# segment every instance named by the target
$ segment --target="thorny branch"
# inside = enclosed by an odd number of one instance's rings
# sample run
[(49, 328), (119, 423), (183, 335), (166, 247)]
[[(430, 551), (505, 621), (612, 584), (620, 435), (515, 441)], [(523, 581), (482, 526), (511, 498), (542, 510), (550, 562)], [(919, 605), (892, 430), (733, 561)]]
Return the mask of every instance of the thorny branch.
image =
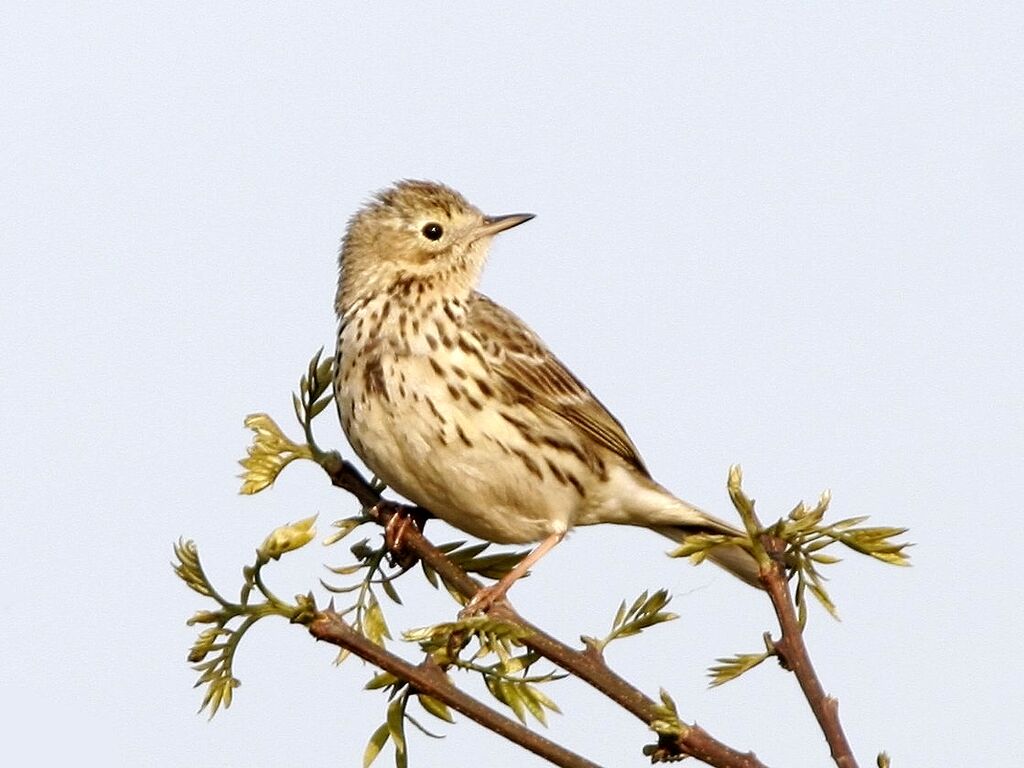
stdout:
[[(243, 570), (246, 580), (240, 605), (228, 604), (205, 578), (193, 542), (179, 542), (175, 569), (191, 589), (220, 603), (219, 611), (197, 613), (189, 623), (217, 623), (200, 635), (190, 656), (210, 689), (204, 706), (228, 706), (236, 681), (230, 673), (231, 649), (251, 621), (233, 629), (227, 623), (255, 611), (279, 615), (306, 626), (314, 636), (339, 646), (385, 670), (367, 686), (393, 688), (387, 721), (373, 735), (364, 758), (369, 763), (389, 737), (395, 742), (397, 764), (405, 765), (403, 719), (424, 730), (404, 709), (412, 692), (427, 711), (446, 721), (448, 705), (516, 743), (560, 765), (587, 766), (594, 764), (524, 728), (456, 688), (446, 674), (449, 663), (471, 669), (473, 664), (430, 653), (418, 667), (385, 650), (378, 635), (389, 637), (382, 615), (377, 617), (375, 633), (357, 623), (350, 625), (332, 608), (318, 612), (311, 595), (296, 597), (296, 605), (285, 604), (268, 592), (259, 575), (263, 564), (311, 540), (314, 517), (277, 529), (260, 547), (256, 564)], [(739, 467), (731, 468), (729, 494), (744, 523), (747, 537), (728, 540), (720, 536), (692, 535), (672, 555), (700, 562), (721, 543), (743, 547), (759, 561), (761, 581), (771, 600), (781, 631), (778, 640), (765, 633), (765, 651), (723, 658), (710, 670), (714, 685), (725, 683), (773, 656), (796, 677), (826, 739), (837, 768), (858, 768), (838, 717), (838, 702), (825, 693), (812, 665), (803, 636), (809, 594), (836, 616), (817, 566), (838, 562), (822, 550), (836, 542), (889, 564), (908, 565), (904, 544), (892, 540), (906, 529), (861, 526), (864, 516), (822, 524), (829, 500), (827, 492), (812, 509), (801, 504), (767, 529), (754, 514), (754, 502), (743, 493)], [(312, 459), (324, 469), (334, 485), (352, 494), (362, 505), (361, 515), (336, 523), (335, 542), (359, 525), (372, 520), (385, 528), (383, 549), (370, 551), (362, 544), (351, 549), (364, 564), (331, 570), (339, 574), (371, 565), (363, 587), (377, 582), (394, 601), (401, 602), (389, 582), (419, 561), (435, 587), (439, 575), (453, 595), (468, 603), (482, 587), (469, 572), (489, 575), (514, 553), (474, 559), (486, 544), (457, 549), (461, 543), (436, 547), (421, 534), (428, 510), (382, 500), (382, 485), (370, 482), (337, 452), (321, 450), (314, 441), (310, 422), (330, 404), (331, 360), (321, 360), (322, 349), (311, 361), (293, 402), (308, 443), (290, 441), (267, 414), (252, 414), (245, 422), (256, 434), (243, 464), (243, 493), (254, 494), (269, 486), (286, 465), (299, 458)], [(662, 591), (649, 597), (645, 591), (628, 610), (624, 601), (607, 639), (582, 638), (583, 649), (572, 648), (525, 620), (505, 600), (491, 607), (486, 619), (515, 632), (515, 642), (529, 650), (525, 656), (508, 658), (507, 646), (502, 666), (515, 661), (520, 671), (542, 657), (592, 686), (659, 734), (657, 743), (643, 748), (653, 763), (675, 761), (690, 756), (720, 768), (765, 768), (753, 753), (742, 753), (720, 742), (697, 725), (683, 722), (667, 693), (657, 702), (609, 669), (602, 652), (608, 641), (675, 617), (662, 610), (668, 598)], [(524, 698), (534, 716), (543, 722), (543, 707), (558, 708), (534, 691)], [(524, 720), (522, 692), (511, 699), (492, 688), (491, 693)], [(399, 573), (373, 583), (373, 575), (385, 554)], [(246, 600), (255, 588), (267, 601), (251, 607)], [(493, 669), (479, 669), (491, 689)], [(877, 765), (889, 766), (888, 755), (881, 753)], [(528, 686), (525, 670), (519, 682)]]
[(351, 652), (396, 677), (409, 682), (417, 692), (426, 694), (440, 701), (485, 727), (557, 765), (566, 768), (598, 768), (596, 764), (566, 749), (487, 706), (452, 684), (440, 668), (429, 658), (419, 665), (414, 665), (374, 643), (348, 626), (338, 614), (330, 609), (316, 614), (309, 626), (310, 633), (318, 639), (334, 644)]
[[(523, 627), (529, 633), (520, 640), (527, 647), (590, 685), (648, 725), (665, 719), (664, 705), (655, 701), (610, 669), (598, 648), (591, 646), (582, 651), (568, 646), (524, 619), (506, 602), (494, 606), (488, 615)], [(647, 750), (653, 761), (668, 761), (689, 755), (717, 768), (766, 768), (753, 753), (742, 753), (717, 740), (700, 726), (680, 723), (676, 733), (661, 734), (658, 744)], [(419, 508), (381, 502), (381, 495), (352, 465), (334, 451), (323, 455), (320, 463), (331, 479), (332, 484), (353, 494), (381, 526), (386, 526), (395, 515), (412, 512)], [(468, 600), (483, 586), (453, 563), (414, 526), (408, 526), (403, 534), (402, 546), (421, 559)], [(367, 658), (355, 648), (349, 648), (357, 655)]]

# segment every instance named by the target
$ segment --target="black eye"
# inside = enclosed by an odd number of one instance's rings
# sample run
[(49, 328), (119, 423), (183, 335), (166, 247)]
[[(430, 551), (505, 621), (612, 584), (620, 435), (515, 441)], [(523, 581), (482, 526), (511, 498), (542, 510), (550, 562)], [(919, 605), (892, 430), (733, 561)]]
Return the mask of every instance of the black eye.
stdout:
[(423, 226), (421, 232), (426, 238), (433, 241), (439, 240), (443, 234), (443, 229), (441, 225), (435, 222), (431, 222)]

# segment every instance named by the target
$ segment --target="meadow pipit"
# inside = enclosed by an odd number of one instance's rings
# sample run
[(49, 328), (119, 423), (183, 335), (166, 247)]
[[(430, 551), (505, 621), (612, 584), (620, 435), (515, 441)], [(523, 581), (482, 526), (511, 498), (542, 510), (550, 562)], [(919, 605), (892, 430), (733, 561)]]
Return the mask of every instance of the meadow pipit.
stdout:
[[(510, 574), (477, 595), (469, 610), (482, 610), (503, 596), (507, 589), (575, 526), (610, 522), (646, 527), (679, 541), (694, 533), (735, 534), (736, 529), (672, 495), (652, 479), (624, 428), (518, 317), (475, 290), (494, 235), (532, 219), (529, 213), (487, 217), (455, 191), (437, 183), (405, 180), (384, 191), (352, 217), (342, 245), (336, 308), (340, 321), (334, 384), (340, 419), (354, 450), (375, 474), (397, 492), (470, 535), (498, 543), (541, 542)], [(759, 585), (755, 560), (739, 546), (723, 545), (711, 550), (711, 559), (750, 584)]]

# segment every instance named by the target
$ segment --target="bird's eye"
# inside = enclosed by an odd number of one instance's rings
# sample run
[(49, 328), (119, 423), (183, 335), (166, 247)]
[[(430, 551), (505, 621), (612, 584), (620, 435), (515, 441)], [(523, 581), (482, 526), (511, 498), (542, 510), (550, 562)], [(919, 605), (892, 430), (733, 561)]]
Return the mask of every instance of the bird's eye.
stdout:
[(443, 229), (441, 225), (435, 222), (431, 222), (423, 226), (421, 232), (426, 238), (433, 241), (439, 240), (443, 234)]

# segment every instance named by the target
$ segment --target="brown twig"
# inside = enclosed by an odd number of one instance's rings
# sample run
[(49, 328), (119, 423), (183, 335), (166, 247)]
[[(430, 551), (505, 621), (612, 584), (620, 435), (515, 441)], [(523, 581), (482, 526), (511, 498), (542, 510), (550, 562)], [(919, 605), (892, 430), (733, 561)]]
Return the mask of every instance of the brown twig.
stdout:
[(328, 451), (317, 457), (317, 461), (328, 475), (333, 485), (349, 492), (366, 508), (371, 507), (381, 499), (381, 495), (362, 475), (350, 462), (344, 460), (337, 451)]
[(773, 641), (774, 650), (783, 666), (794, 673), (830, 748), (832, 758), (839, 768), (857, 768), (857, 763), (838, 716), (838, 701), (826, 693), (813, 667), (797, 615), (783, 561), (785, 541), (768, 535), (762, 535), (760, 540), (771, 560), (770, 566), (761, 568), (761, 579), (770, 597), (781, 631), (781, 638)]
[[(525, 646), (587, 683), (648, 725), (665, 716), (662, 707), (613, 671), (596, 649), (577, 650), (561, 642), (524, 619), (507, 602), (493, 606), (490, 615), (515, 623), (530, 633), (521, 640)], [(742, 753), (717, 740), (697, 724), (684, 724), (679, 734), (673, 737), (661, 736), (655, 752), (662, 760), (688, 754), (716, 768), (766, 768), (753, 753)], [(381, 525), (386, 525), (392, 516), (403, 509), (400, 505), (380, 504), (381, 496), (349, 462), (343, 461), (337, 452), (330, 452), (321, 463), (334, 485), (352, 493)], [(471, 599), (482, 585), (453, 563), (414, 527), (410, 526), (403, 535), (403, 545), (418, 556), (466, 599)]]
[(457, 688), (439, 668), (428, 660), (419, 665), (414, 665), (370, 641), (350, 627), (333, 609), (317, 613), (308, 628), (311, 634), (318, 639), (331, 643), (347, 650), (400, 679), (407, 681), (415, 691), (433, 697), (497, 734), (559, 766), (566, 768), (599, 768), (598, 765), (563, 747), (503, 715)]

